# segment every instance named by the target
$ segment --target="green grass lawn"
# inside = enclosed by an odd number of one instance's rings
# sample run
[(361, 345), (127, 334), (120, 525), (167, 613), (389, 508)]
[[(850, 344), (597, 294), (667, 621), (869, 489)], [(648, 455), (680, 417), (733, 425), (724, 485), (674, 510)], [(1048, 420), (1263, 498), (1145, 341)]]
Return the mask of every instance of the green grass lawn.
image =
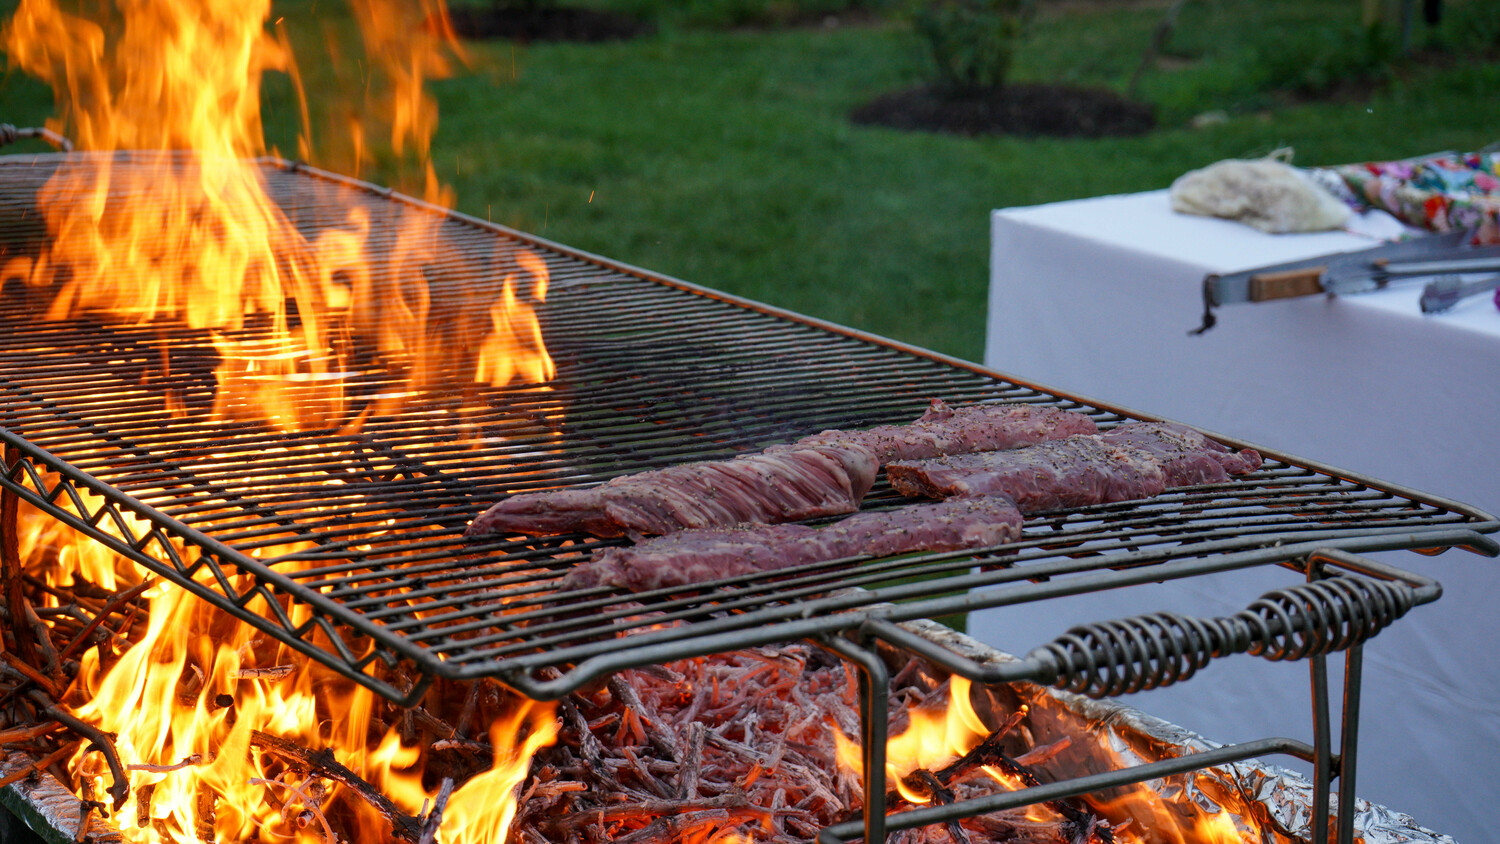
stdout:
[[(1131, 139), (1083, 140), (948, 137), (851, 126), (845, 114), (870, 97), (924, 80), (928, 60), (912, 34), (896, 20), (827, 28), (716, 30), (667, 21), (656, 36), (606, 45), (469, 43), (469, 66), (432, 87), (441, 108), (434, 165), (455, 190), (458, 209), (659, 272), (977, 361), (982, 352), (991, 209), (1162, 187), (1187, 170), (1227, 157), (1256, 156), (1290, 145), (1300, 165), (1402, 157), (1442, 149), (1477, 149), (1500, 138), (1500, 62), (1491, 57), (1411, 64), (1372, 63), (1350, 44), (1359, 5), (1351, 0), (1201, 0), (1187, 6), (1163, 63), (1144, 77), (1139, 96), (1156, 104), (1162, 126), (1150, 135)], [(1016, 79), (1124, 87), (1166, 3), (1071, 1), (1044, 5), (1014, 70)], [(1274, 92), (1314, 72), (1334, 75), (1373, 72), (1390, 80), (1374, 92), (1300, 104)], [(0, 121), (35, 126), (51, 112), (46, 90), (12, 71), (0, 81)], [(265, 96), (268, 137), (283, 151), (295, 151), (295, 108), (284, 83), (273, 79)], [(298, 0), (277, 5), (290, 23), (340, 11)], [(1190, 118), (1213, 109), (1227, 112), (1227, 122), (1193, 130)], [(395, 177), (378, 171), (361, 175), (382, 182)], [(642, 9), (646, 0), (618, 0)], [(1467, 7), (1453, 0), (1450, 16)]]

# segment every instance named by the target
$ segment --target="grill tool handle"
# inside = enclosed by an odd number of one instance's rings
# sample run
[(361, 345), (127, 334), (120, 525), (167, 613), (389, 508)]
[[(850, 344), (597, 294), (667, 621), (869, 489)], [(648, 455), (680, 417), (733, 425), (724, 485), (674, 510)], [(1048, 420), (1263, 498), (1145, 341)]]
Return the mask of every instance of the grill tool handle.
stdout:
[(1250, 276), (1248, 283), (1248, 302), (1259, 302), (1313, 295), (1326, 292), (1321, 280), (1326, 269), (1325, 264), (1303, 268), (1261, 273)]

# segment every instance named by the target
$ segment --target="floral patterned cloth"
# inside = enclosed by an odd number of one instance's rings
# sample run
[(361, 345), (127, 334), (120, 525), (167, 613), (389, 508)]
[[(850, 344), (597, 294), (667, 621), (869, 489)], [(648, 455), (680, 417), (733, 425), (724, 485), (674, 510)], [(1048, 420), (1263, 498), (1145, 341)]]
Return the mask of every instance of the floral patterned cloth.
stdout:
[(1409, 225), (1440, 232), (1469, 228), (1476, 232), (1475, 243), (1488, 244), (1500, 243), (1500, 152), (1476, 153), (1448, 153), (1428, 158), (1402, 161), (1365, 163), (1330, 168), (1350, 190), (1349, 198), (1360, 208), (1381, 208)]

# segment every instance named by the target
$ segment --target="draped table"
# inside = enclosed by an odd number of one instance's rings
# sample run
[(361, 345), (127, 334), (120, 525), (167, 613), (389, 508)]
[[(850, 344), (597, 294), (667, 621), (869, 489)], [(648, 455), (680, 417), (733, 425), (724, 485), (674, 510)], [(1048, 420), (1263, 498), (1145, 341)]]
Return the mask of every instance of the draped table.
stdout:
[[(1024, 380), (1177, 421), (1430, 494), (1500, 513), (1500, 315), (1488, 295), (1470, 298), (1448, 313), (1425, 317), (1418, 307), (1420, 281), (1354, 297), (1310, 297), (1219, 308), (1216, 328), (1190, 337), (1202, 318), (1201, 280), (1208, 272), (1226, 272), (1371, 246), (1378, 240), (1351, 231), (1271, 236), (1239, 223), (1172, 213), (1165, 190), (1000, 210), (993, 213), (986, 366)], [(1404, 552), (1377, 556), (1441, 580), (1446, 594), (1436, 605), (1418, 608), (1366, 647), (1357, 792), (1464, 842), (1493, 837), (1493, 806), (1500, 805), (1500, 628), (1495, 609), (1500, 563), (1452, 550), (1434, 559)], [(1311, 739), (1306, 666), (1238, 657), (1214, 664), (1187, 684), (1134, 696), (1127, 702), (1219, 741), (1231, 742), (1278, 734)], [(1192, 615), (1233, 614), (1251, 598), (1287, 580), (1253, 572), (972, 614), (969, 632), (989, 644), (1021, 654), (1075, 624), (1166, 609)], [(1379, 228), (1369, 217), (1352, 228)]]

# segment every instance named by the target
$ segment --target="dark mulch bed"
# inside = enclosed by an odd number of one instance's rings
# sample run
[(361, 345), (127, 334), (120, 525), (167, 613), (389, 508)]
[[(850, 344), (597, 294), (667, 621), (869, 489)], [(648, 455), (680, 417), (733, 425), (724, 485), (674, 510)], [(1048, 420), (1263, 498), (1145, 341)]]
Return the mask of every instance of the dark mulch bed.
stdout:
[(599, 42), (629, 39), (653, 33), (656, 27), (654, 23), (611, 11), (565, 6), (541, 6), (529, 8), (511, 8), (500, 6), (458, 6), (450, 9), (450, 20), (457, 35), (472, 39), (503, 39), (523, 41), (554, 41)]
[(1156, 125), (1151, 105), (1127, 100), (1112, 91), (1059, 85), (1015, 83), (994, 91), (966, 94), (933, 84), (886, 94), (854, 110), (850, 119), (860, 124), (968, 135), (1004, 134), (1021, 136), (1078, 137), (1113, 137), (1143, 134)]

